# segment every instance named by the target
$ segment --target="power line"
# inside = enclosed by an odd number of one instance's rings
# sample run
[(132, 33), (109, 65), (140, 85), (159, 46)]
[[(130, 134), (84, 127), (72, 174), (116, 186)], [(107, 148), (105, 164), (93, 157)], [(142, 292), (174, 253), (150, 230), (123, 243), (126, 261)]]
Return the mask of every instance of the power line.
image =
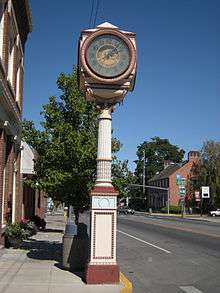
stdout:
[(98, 0), (97, 0), (96, 7), (95, 15), (93, 25), (93, 27), (95, 27), (98, 13), (99, 5), (100, 1)]
[(105, 21), (104, 14), (104, 6), (103, 1), (100, 1), (99, 8), (99, 18), (100, 22), (104, 22)]
[[(168, 191), (169, 189), (170, 188), (165, 188), (154, 186), (145, 185), (145, 188), (156, 189), (160, 190), (164, 190)], [(143, 189), (143, 183), (142, 185), (138, 184), (128, 184), (128, 186), (138, 187), (142, 187)]]
[(92, 23), (92, 19), (94, 7), (95, 0), (92, 0), (92, 4), (90, 16), (89, 25), (89, 29), (91, 27)]

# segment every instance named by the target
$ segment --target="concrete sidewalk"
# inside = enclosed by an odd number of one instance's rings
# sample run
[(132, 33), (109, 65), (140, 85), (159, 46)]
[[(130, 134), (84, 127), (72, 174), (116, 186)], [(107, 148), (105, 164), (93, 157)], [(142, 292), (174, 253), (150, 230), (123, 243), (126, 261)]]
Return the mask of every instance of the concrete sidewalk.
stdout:
[(25, 242), (21, 249), (3, 249), (3, 253), (0, 257), (0, 293), (74, 293), (72, 292), (81, 293), (102, 293), (114, 293), (125, 292), (123, 288), (122, 284), (114, 285), (88, 285), (83, 282), (81, 278), (83, 276), (79, 273), (75, 274), (64, 270), (61, 267), (62, 249), (62, 234), (64, 227), (63, 216), (48, 216), (47, 221), (47, 228), (45, 232), (39, 232), (30, 240)]

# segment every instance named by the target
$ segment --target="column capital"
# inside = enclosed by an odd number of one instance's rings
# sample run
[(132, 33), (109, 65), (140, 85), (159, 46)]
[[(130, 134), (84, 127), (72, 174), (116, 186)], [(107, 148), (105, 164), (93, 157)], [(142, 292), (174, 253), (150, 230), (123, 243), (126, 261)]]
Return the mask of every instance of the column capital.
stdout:
[(115, 106), (110, 104), (97, 104), (96, 106), (97, 110), (100, 114), (100, 115), (104, 113), (111, 115), (111, 114), (114, 110)]

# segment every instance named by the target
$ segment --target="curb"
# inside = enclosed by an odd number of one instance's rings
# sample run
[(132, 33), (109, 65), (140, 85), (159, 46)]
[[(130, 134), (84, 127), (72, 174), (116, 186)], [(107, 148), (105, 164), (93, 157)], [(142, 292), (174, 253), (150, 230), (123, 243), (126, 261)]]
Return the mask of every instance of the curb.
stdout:
[(207, 217), (199, 217), (201, 216), (195, 217), (188, 215), (183, 216), (185, 217), (181, 217), (181, 215), (176, 215), (176, 214), (171, 215), (163, 214), (151, 214), (151, 215), (147, 213), (143, 212), (135, 211), (135, 214), (138, 215), (142, 215), (146, 217), (155, 218), (162, 219), (160, 218), (171, 219), (176, 219), (194, 221), (198, 221), (212, 223), (218, 223), (217, 221), (213, 221)]
[(133, 292), (133, 288), (132, 284), (125, 276), (121, 271), (120, 273), (120, 282), (123, 286), (123, 287), (120, 291), (120, 293), (131, 293)]

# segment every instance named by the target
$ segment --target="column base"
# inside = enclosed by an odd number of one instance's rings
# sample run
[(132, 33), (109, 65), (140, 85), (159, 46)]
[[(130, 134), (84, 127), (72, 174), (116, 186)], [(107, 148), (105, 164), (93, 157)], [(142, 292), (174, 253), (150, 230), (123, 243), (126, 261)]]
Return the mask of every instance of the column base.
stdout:
[(102, 186), (94, 185), (92, 189), (90, 191), (90, 195), (113, 195), (117, 196), (119, 193), (115, 188), (114, 186)]
[(119, 283), (119, 266), (117, 265), (91, 265), (89, 263), (86, 269), (86, 283), (89, 284), (110, 284)]

